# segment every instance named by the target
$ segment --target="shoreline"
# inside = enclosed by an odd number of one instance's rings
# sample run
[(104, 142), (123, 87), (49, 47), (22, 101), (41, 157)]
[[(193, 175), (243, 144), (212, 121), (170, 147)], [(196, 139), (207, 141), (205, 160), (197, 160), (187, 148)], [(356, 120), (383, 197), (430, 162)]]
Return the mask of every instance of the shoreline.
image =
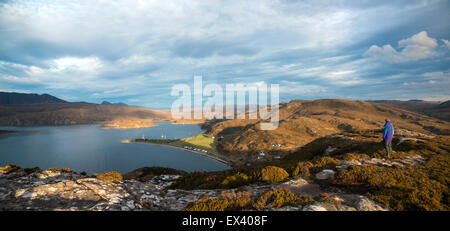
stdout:
[(18, 131), (4, 130), (0, 130), (0, 135), (3, 134), (11, 134), (18, 133)]
[(100, 123), (101, 128), (104, 129), (116, 129), (120, 130), (135, 129), (139, 129), (153, 127), (158, 125), (154, 123), (153, 122), (153, 121), (145, 119), (137, 119), (133, 118), (131, 119), (119, 119), (103, 122)]
[(211, 158), (220, 162), (228, 165), (233, 168), (235, 166), (228, 161), (214, 155), (207, 154), (205, 153), (187, 149), (180, 147), (172, 145), (166, 144), (162, 144), (146, 142), (137, 142), (133, 140), (123, 140), (122, 143), (135, 143), (152, 144), (164, 146), (170, 147), (182, 150), (187, 151), (200, 155)]

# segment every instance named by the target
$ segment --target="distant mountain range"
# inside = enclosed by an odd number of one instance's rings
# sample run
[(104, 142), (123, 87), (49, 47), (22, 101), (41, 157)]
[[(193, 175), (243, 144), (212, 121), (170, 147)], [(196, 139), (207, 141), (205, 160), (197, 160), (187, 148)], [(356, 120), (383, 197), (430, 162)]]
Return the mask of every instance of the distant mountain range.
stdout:
[(114, 103), (112, 103), (108, 101), (104, 101), (100, 104), (105, 105), (109, 105), (124, 106), (128, 106), (128, 105), (122, 102)]
[(145, 108), (130, 106), (126, 106), (122, 103), (110, 104), (106, 103), (100, 104), (81, 102), (68, 102), (47, 94), (40, 95), (36, 94), (14, 93), (0, 92), (0, 126), (22, 126), (47, 125), (88, 124), (127, 118), (157, 120), (166, 120), (170, 118), (168, 111), (153, 110)]
[[(100, 104), (81, 102), (68, 102), (48, 94), (38, 94), (16, 93), (0, 92), (0, 126), (15, 126), (48, 125), (82, 124), (103, 122), (118, 119), (130, 118), (160, 120), (171, 120), (170, 113), (167, 111), (144, 108), (127, 105), (121, 102), (115, 103), (104, 101)], [(450, 121), (450, 100), (442, 103), (437, 102), (418, 100), (409, 100), (411, 101), (387, 100), (368, 101), (368, 105), (362, 107), (357, 104), (358, 111), (366, 114), (370, 112), (374, 106), (381, 109), (373, 112), (379, 114), (383, 111), (383, 104), (392, 112), (402, 108), (407, 110), (429, 116), (446, 121)], [(330, 110), (333, 111), (334, 118), (338, 118), (340, 113), (344, 113), (349, 105), (353, 105), (355, 101), (344, 101), (336, 99), (332, 99), (328, 101), (319, 100), (313, 101), (295, 100), (288, 104), (283, 103), (279, 106), (287, 105), (294, 107), (293, 105), (300, 105), (292, 116), (297, 117), (303, 115), (307, 117), (311, 116), (315, 117)], [(307, 113), (309, 111), (315, 109), (319, 104), (323, 111)], [(409, 113), (404, 113), (403, 117), (409, 117)], [(321, 124), (323, 121), (320, 120), (315, 123)], [(239, 123), (248, 123), (248, 121), (240, 121)], [(329, 103), (325, 105), (321, 105), (325, 102)]]
[(440, 102), (431, 101), (415, 100), (404, 101), (396, 100), (378, 100), (374, 101), (368, 101), (371, 102), (389, 104), (397, 106), (402, 107), (411, 111), (427, 115), (436, 118), (441, 119), (446, 121), (450, 121), (450, 101)]
[(42, 95), (37, 94), (17, 93), (0, 92), (0, 105), (25, 104), (46, 103), (65, 103), (67, 102), (56, 97), (52, 96), (48, 94), (40, 94)]

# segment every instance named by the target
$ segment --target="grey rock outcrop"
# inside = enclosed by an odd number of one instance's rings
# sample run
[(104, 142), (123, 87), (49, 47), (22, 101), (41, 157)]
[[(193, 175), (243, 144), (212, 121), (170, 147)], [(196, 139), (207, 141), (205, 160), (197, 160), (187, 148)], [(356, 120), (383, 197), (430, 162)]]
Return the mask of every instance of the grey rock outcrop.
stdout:
[[(0, 210), (86, 210), (103, 211), (107, 210), (120, 211), (141, 210), (174, 211), (185, 210), (189, 203), (200, 199), (206, 196), (210, 198), (221, 198), (222, 189), (208, 190), (191, 190), (171, 189), (167, 188), (181, 176), (179, 175), (158, 175), (145, 182), (132, 179), (127, 179), (121, 182), (106, 182), (96, 178), (73, 173), (46, 170), (27, 173), (22, 168), (8, 173), (0, 169)], [(268, 207), (264, 210), (283, 211), (332, 211), (385, 210), (364, 196), (324, 191), (316, 184), (308, 182), (301, 178), (292, 178), (280, 184), (250, 185), (230, 190), (234, 192), (251, 192), (253, 197), (259, 197), (268, 191), (278, 188), (288, 188), (296, 195), (303, 196), (315, 197), (324, 192), (330, 193), (339, 203), (333, 203), (317, 201), (304, 206), (285, 206), (280, 208)]]

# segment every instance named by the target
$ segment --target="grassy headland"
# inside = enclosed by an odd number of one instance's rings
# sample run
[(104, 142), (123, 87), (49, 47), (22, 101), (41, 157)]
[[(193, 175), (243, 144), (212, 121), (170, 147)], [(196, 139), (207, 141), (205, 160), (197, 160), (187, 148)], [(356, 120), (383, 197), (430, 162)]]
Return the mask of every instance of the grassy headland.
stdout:
[(225, 156), (219, 154), (216, 149), (216, 143), (214, 138), (206, 136), (202, 132), (192, 137), (180, 139), (141, 139), (127, 140), (123, 142), (151, 143), (154, 144), (165, 145), (178, 148), (196, 153), (207, 156), (228, 164), (231, 164), (229, 159)]

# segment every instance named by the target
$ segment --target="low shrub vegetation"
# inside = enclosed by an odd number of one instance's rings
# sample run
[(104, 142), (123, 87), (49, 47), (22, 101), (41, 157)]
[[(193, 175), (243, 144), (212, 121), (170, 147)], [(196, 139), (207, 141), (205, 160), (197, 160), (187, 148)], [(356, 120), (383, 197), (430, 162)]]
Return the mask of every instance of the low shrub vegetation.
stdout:
[(25, 168), (24, 171), (28, 174), (35, 173), (33, 172), (37, 172), (39, 173), (43, 171), (38, 167), (33, 167), (35, 168)]
[(321, 158), (315, 161), (314, 162), (314, 167), (319, 168), (334, 168), (339, 165), (340, 165), (340, 160), (330, 157), (326, 156), (325, 157), (321, 157)]
[(60, 170), (58, 168), (54, 167), (50, 168), (47, 170), (54, 172), (59, 172)]
[(366, 154), (361, 154), (345, 153), (347, 154), (343, 154), (341, 158), (344, 160), (349, 161), (353, 161), (361, 159), (366, 159), (371, 158)]
[(290, 169), (291, 176), (298, 177), (309, 178), (313, 171), (314, 172), (319, 172), (320, 169), (328, 168), (329, 169), (333, 169), (337, 166), (340, 165), (340, 160), (337, 159), (332, 157), (324, 156), (326, 157), (320, 157), (319, 159), (311, 161), (301, 161), (297, 162), (297, 164), (288, 168), (289, 169)]
[(96, 178), (101, 180), (107, 183), (120, 182), (124, 181), (123, 180), (123, 177), (121, 173), (114, 171), (112, 171), (110, 172), (98, 174), (94, 174), (94, 175)]
[(3, 167), (0, 167), (0, 171), (1, 170), (5, 172), (5, 174), (7, 174), (17, 171), (21, 169), (20, 167), (14, 164), (9, 164)]
[(221, 184), (221, 188), (236, 188), (241, 186), (248, 185), (250, 181), (249, 177), (245, 174), (239, 172), (234, 175), (228, 177), (223, 180)]
[(188, 203), (187, 211), (231, 211), (254, 210), (261, 210), (273, 208), (280, 208), (286, 206), (301, 206), (314, 201), (312, 197), (300, 197), (294, 194), (289, 189), (281, 188), (274, 189), (265, 193), (259, 197), (252, 197), (252, 192), (240, 192), (236, 193), (232, 191), (222, 191), (220, 198), (214, 198), (204, 197), (199, 200)]
[[(306, 145), (299, 150), (289, 154), (283, 159), (269, 163), (256, 164), (250, 167), (214, 172), (206, 172), (188, 173), (171, 186), (172, 188), (197, 189), (237, 188), (243, 185), (280, 182), (285, 180), (288, 176), (315, 179), (309, 177), (324, 169), (333, 169), (337, 172), (330, 186), (336, 186), (349, 193), (354, 193), (366, 195), (376, 202), (391, 210), (423, 211), (438, 210), (448, 211), (450, 207), (450, 198), (448, 188), (450, 181), (450, 141), (448, 137), (438, 136), (432, 138), (423, 136), (406, 140), (399, 138), (393, 139), (393, 161), (398, 161), (408, 156), (420, 156), (425, 159), (425, 163), (412, 163), (404, 162), (405, 166), (394, 165), (390, 167), (373, 165), (351, 166), (342, 171), (335, 168), (344, 160), (349, 161), (374, 158), (385, 158), (385, 152), (378, 133), (371, 135), (364, 136), (349, 133), (343, 138), (320, 138)], [(258, 209), (270, 207), (284, 206), (282, 201), (292, 201), (289, 193), (278, 191), (257, 198), (252, 203), (249, 208)], [(324, 194), (313, 200), (336, 204), (340, 202)], [(337, 148), (325, 156), (323, 155), (328, 147)]]
[(245, 210), (251, 208), (251, 192), (238, 192), (238, 193), (227, 191), (222, 191), (222, 198), (214, 198), (204, 197), (199, 200), (192, 202), (188, 204), (187, 211), (236, 211)]
[(268, 167), (264, 167), (261, 171), (261, 179), (263, 182), (276, 183), (284, 181), (288, 176), (289, 178), (289, 174), (282, 168), (274, 166), (266, 166)]
[(267, 192), (262, 196), (255, 202), (253, 203), (253, 207), (258, 210), (262, 210), (265, 208), (278, 208), (286, 206), (301, 206), (314, 201), (311, 197), (300, 197), (294, 194), (288, 189), (282, 188), (278, 188), (280, 189), (275, 189)]
[(314, 199), (315, 201), (319, 201), (324, 202), (331, 204), (336, 205), (336, 206), (341, 204), (341, 202), (333, 198), (327, 193), (322, 193), (320, 194), (316, 197)]
[(123, 175), (124, 179), (132, 179), (137, 180), (143, 182), (150, 180), (154, 177), (158, 175), (185, 175), (186, 173), (185, 171), (168, 168), (162, 167), (143, 167), (130, 172)]
[[(413, 166), (390, 168), (375, 166), (354, 166), (337, 174), (335, 185), (346, 186), (357, 186), (364, 187), (370, 194), (372, 199), (380, 203), (393, 210), (449, 210), (448, 191), (448, 185), (429, 176), (425, 170)], [(448, 177), (440, 180), (448, 182)]]
[(74, 171), (70, 168), (61, 168), (61, 172), (70, 173)]
[(311, 169), (314, 165), (311, 162), (307, 161), (300, 161), (294, 166), (291, 172), (291, 174), (292, 176), (305, 177), (305, 178), (310, 176), (310, 167)]
[(289, 175), (283, 168), (272, 166), (268, 166), (264, 167), (244, 168), (213, 172), (194, 172), (185, 174), (168, 188), (175, 189), (185, 189), (189, 190), (196, 189), (226, 189), (233, 188), (256, 183), (269, 183), (280, 182), (286, 179)]

